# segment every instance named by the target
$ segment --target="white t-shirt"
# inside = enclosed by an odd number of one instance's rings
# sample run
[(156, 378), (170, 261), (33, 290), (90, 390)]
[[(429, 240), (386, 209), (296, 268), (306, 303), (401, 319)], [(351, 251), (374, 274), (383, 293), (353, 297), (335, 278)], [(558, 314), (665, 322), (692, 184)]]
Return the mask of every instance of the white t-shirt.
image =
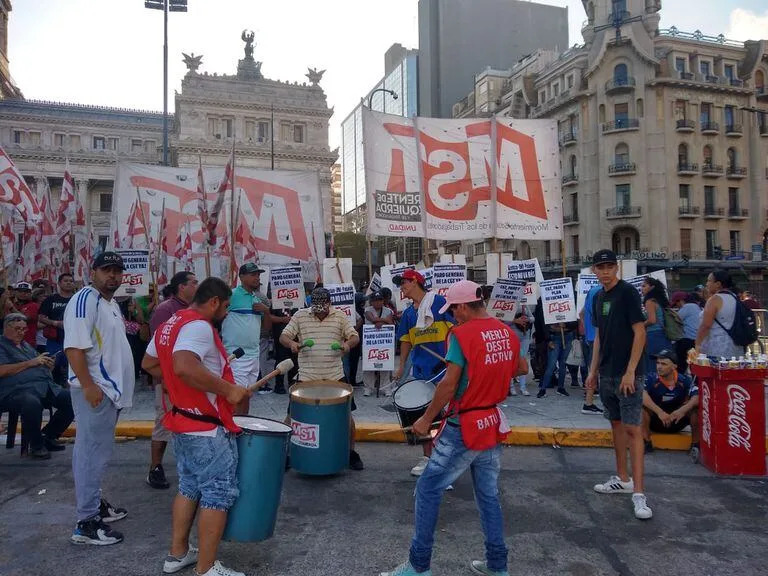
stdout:
[[(76, 293), (67, 304), (64, 314), (64, 350), (71, 348), (84, 350), (90, 375), (93, 380), (118, 409), (132, 407), (133, 394), (135, 385), (135, 376), (132, 352), (126, 334), (124, 320), (119, 306), (114, 299), (107, 301), (93, 287), (85, 287)], [(70, 386), (80, 388), (81, 386), (70, 365), (68, 374)]]
[[(206, 320), (195, 320), (183, 326), (178, 333), (173, 352), (188, 351), (198, 356), (206, 369), (219, 377), (223, 376), (224, 366), (222, 356), (215, 344), (213, 328)], [(147, 355), (157, 359), (158, 355), (154, 336), (150, 341), (146, 351)], [(214, 430), (193, 432), (188, 434), (200, 436), (216, 436), (217, 428), (212, 429)], [(216, 409), (216, 393), (205, 393), (212, 406)]]

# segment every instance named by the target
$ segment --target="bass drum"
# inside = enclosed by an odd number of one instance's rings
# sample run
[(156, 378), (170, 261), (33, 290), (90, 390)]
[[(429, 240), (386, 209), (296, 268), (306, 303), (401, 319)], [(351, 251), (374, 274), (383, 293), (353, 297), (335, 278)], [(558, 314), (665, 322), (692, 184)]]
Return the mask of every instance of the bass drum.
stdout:
[[(393, 395), (393, 403), (397, 411), (398, 418), (402, 428), (410, 426), (425, 414), (427, 408), (434, 397), (436, 385), (428, 381), (415, 379), (406, 382), (397, 387)], [(406, 431), (406, 437), (409, 444), (414, 445), (428, 442), (432, 440), (432, 436), (418, 436)], [(434, 422), (440, 421), (443, 416), (443, 411), (435, 418)]]

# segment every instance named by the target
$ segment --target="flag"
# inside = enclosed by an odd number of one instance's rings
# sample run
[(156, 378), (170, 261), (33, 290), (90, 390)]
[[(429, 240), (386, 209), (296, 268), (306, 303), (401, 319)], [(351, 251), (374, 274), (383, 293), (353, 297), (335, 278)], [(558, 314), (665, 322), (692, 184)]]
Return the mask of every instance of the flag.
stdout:
[(228, 162), (225, 168), (225, 175), (218, 188), (214, 205), (207, 219), (208, 241), (209, 245), (215, 246), (217, 237), (216, 230), (228, 188), (233, 191), (233, 202), (234, 200), (234, 167), (235, 157), (234, 138), (233, 140), (232, 151)]
[[(128, 219), (128, 230), (126, 240), (127, 244), (127, 248), (134, 248), (134, 241), (137, 236), (146, 240), (146, 229), (144, 223), (145, 220), (143, 211), (137, 200), (132, 205)], [(120, 242), (117, 236), (115, 238), (116, 246)], [(147, 246), (148, 251), (151, 247)], [(115, 233), (117, 234), (117, 229)]]
[(168, 283), (168, 241), (167, 220), (163, 200), (163, 206), (161, 215), (160, 232), (160, 237), (158, 243), (157, 259), (158, 263), (158, 274), (156, 282), (157, 286), (161, 286)]
[[(10, 284), (9, 271), (13, 271), (13, 267), (16, 262), (16, 239), (13, 231), (12, 222), (12, 218), (10, 214), (6, 214), (0, 233), (0, 240), (2, 243), (2, 250), (3, 256), (1, 264), (3, 269), (6, 270), (6, 279)], [(2, 211), (0, 211), (0, 217), (2, 217)]]
[(202, 165), (201, 156), (199, 156), (199, 165), (197, 179), (198, 215), (204, 230), (207, 230), (209, 219), (207, 205), (204, 176)]
[(26, 226), (22, 238), (22, 243), (19, 261), (19, 281), (27, 281), (33, 279), (33, 275), (35, 271), (35, 258), (36, 250), (35, 239), (37, 235), (37, 228), (30, 226)]
[(11, 210), (17, 210), (26, 224), (36, 223), (40, 218), (40, 209), (37, 199), (29, 188), (20, 172), (5, 151), (0, 146), (0, 205), (9, 206)]
[(47, 186), (40, 201), (41, 218), (42, 216), (41, 224), (38, 230), (39, 231), (40, 249), (47, 254), (53, 249), (57, 248), (56, 219), (53, 212), (50, 192), (50, 188)]
[(187, 220), (185, 229), (186, 233), (184, 243), (183, 259), (184, 269), (186, 271), (195, 272), (194, 263), (192, 241), (192, 237), (189, 220), (188, 222)]
[(56, 223), (56, 234), (59, 244), (56, 248), (60, 249), (62, 267), (61, 272), (69, 272), (69, 257), (72, 247), (72, 223), (75, 218), (76, 202), (74, 187), (74, 181), (69, 169), (68, 158), (65, 165), (65, 170), (62, 185)]

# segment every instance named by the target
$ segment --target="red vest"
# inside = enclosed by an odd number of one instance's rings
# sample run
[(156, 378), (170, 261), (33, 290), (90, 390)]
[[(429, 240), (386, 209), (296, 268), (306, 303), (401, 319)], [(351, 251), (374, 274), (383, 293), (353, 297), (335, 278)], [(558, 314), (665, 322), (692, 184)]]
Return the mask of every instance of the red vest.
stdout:
[[(185, 411), (219, 419), (229, 432), (240, 432), (239, 428), (233, 421), (233, 407), (221, 396), (216, 395), (216, 408), (214, 408), (205, 392), (188, 386), (173, 371), (173, 350), (181, 328), (191, 322), (199, 320), (207, 321), (196, 310), (184, 309), (177, 312), (156, 330), (154, 338), (163, 377), (163, 383), (168, 393), (172, 406)], [(206, 431), (215, 429), (217, 424), (196, 420), (172, 410), (165, 412), (162, 424), (169, 430), (176, 433), (182, 433)], [(224, 363), (223, 379), (234, 384), (233, 372), (226, 360), (226, 351), (216, 331), (212, 328), (212, 336)]]
[(454, 400), (449, 404), (448, 415), (458, 413), (463, 440), (467, 447), (474, 450), (482, 450), (494, 447), (507, 436), (508, 431), (500, 431), (503, 415), (497, 405), (507, 397), (511, 380), (517, 373), (519, 362), (520, 342), (514, 331), (497, 319), (489, 317), (471, 320), (453, 328), (451, 332), (456, 338), (467, 363), (468, 386), (459, 400)]

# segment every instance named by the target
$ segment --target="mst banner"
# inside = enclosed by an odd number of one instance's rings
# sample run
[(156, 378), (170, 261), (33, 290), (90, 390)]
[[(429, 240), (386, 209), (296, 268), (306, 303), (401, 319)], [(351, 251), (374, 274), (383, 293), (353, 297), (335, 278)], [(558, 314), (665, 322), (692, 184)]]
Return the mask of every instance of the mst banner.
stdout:
[(457, 120), (425, 118), (409, 119), (363, 109), (363, 120), (369, 229), (374, 235), (459, 240), (491, 237), (546, 240), (561, 238), (562, 219), (561, 186), (556, 122), (551, 120), (519, 120), (507, 118)]
[[(319, 179), (317, 172), (275, 171), (235, 168), (235, 200), (239, 198), (240, 216), (245, 222), (243, 244), (247, 246), (252, 239), (261, 264), (288, 264), (298, 261), (314, 263), (317, 259), (323, 260), (325, 245)], [(168, 238), (177, 238), (180, 227), (189, 222), (196, 270), (200, 276), (204, 273), (205, 232), (198, 216), (197, 179), (197, 168), (180, 168), (124, 163), (119, 163), (116, 178), (112, 238), (116, 228), (122, 247), (146, 248), (143, 217), (147, 220), (151, 237), (157, 237), (164, 199)], [(224, 167), (204, 168), (205, 189), (209, 207), (213, 205), (218, 185), (224, 177)], [(219, 238), (223, 239), (229, 233), (230, 203), (231, 193), (228, 191), (217, 229)], [(142, 210), (136, 210), (137, 186), (141, 196)]]

